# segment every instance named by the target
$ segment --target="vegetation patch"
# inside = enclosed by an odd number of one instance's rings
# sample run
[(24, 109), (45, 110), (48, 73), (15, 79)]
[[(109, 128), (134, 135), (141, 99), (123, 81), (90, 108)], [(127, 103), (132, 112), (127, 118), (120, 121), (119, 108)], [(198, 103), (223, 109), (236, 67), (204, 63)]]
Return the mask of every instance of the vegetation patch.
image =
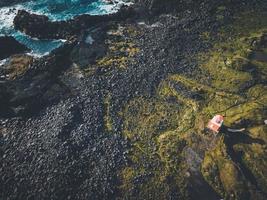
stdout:
[[(130, 164), (122, 171), (121, 176), (123, 194), (127, 195), (129, 190), (136, 189), (134, 194), (139, 195), (137, 199), (149, 199), (148, 194), (165, 199), (166, 193), (175, 192), (185, 198), (187, 194), (187, 186), (188, 180), (185, 174), (190, 166), (185, 162), (184, 149), (188, 147), (194, 149), (199, 156), (204, 158), (200, 168), (205, 181), (224, 199), (264, 199), (264, 191), (266, 187), (266, 172), (267, 166), (265, 161), (266, 147), (266, 126), (263, 121), (267, 119), (266, 61), (264, 57), (255, 56), (255, 52), (260, 52), (265, 55), (267, 42), (266, 37), (267, 23), (267, 13), (261, 13), (255, 14), (247, 13), (239, 14), (231, 25), (224, 27), (218, 35), (220, 39), (213, 46), (210, 51), (200, 54), (198, 58), (199, 64), (199, 70), (204, 73), (204, 77), (188, 77), (178, 74), (172, 74), (160, 83), (155, 96), (151, 98), (140, 97), (128, 102), (122, 112), (124, 124), (123, 135), (129, 140), (132, 145), (130, 156)], [(224, 130), (215, 138), (205, 131), (205, 127), (209, 120), (216, 114), (220, 114), (225, 117)], [(207, 41), (212, 36), (208, 33), (203, 33), (202, 38)], [(227, 128), (246, 131), (235, 133), (229, 132)], [(198, 142), (193, 138), (199, 138)]]
[[(207, 182), (220, 194), (227, 199), (263, 199), (264, 193), (266, 186), (266, 167), (265, 159), (263, 154), (266, 154), (266, 126), (263, 121), (267, 118), (266, 111), (266, 84), (264, 83), (266, 79), (266, 61), (255, 56), (255, 52), (265, 52), (266, 41), (267, 13), (258, 13), (257, 16), (251, 16), (248, 12), (245, 18), (243, 13), (240, 17), (236, 17), (234, 24), (224, 29), (221, 34), (222, 40), (228, 39), (228, 41), (215, 44), (211, 51), (200, 56), (201, 64), (201, 69), (205, 71), (211, 79), (210, 82), (211, 87), (228, 94), (228, 96), (214, 96), (203, 109), (204, 113), (221, 114), (225, 116), (225, 127), (241, 129), (245, 127), (246, 131), (239, 134), (232, 133), (225, 130), (222, 134), (226, 134), (229, 139), (223, 140), (212, 150), (206, 152), (205, 158), (202, 164), (202, 173)], [(224, 143), (224, 152), (221, 148)], [(256, 192), (257, 189), (263, 192)]]
[(102, 68), (107, 70), (116, 68), (121, 70), (126, 69), (127, 64), (132, 61), (133, 57), (140, 51), (139, 47), (133, 42), (133, 38), (137, 36), (139, 34), (138, 30), (134, 27), (126, 24), (127, 25), (123, 26), (120, 25), (117, 27), (108, 31), (108, 35), (109, 35), (105, 42), (108, 48), (107, 52), (105, 56), (96, 60), (96, 64), (92, 67), (95, 68)]
[(247, 189), (246, 181), (235, 162), (233, 162), (228, 154), (227, 149), (227, 145), (226, 145), (223, 137), (221, 137), (217, 144), (215, 148), (207, 152), (203, 161), (201, 168), (202, 173), (204, 177), (210, 184), (219, 194), (227, 199), (248, 199), (249, 195)]
[(108, 132), (110, 132), (114, 129), (112, 128), (113, 124), (112, 119), (110, 111), (110, 105), (111, 97), (109, 93), (104, 99), (105, 113), (104, 119), (105, 127)]
[(16, 56), (12, 56), (6, 65), (6, 72), (8, 79), (10, 79), (12, 80), (17, 78), (18, 77), (22, 76), (29, 68), (33, 61), (33, 57), (26, 55), (14, 55)]
[[(171, 130), (175, 130), (178, 126), (179, 119), (181, 115), (179, 105), (171, 102), (165, 102), (160, 99), (154, 98), (156, 99), (137, 98), (129, 102), (124, 111), (123, 110), (124, 126), (124, 135), (129, 139), (132, 146), (130, 154), (130, 162), (129, 166), (122, 170), (121, 178), (122, 183), (121, 187), (124, 198), (128, 198), (134, 195), (136, 199), (166, 199), (170, 193), (174, 193), (182, 197), (186, 196), (185, 187), (186, 189), (186, 183), (183, 175), (185, 172), (186, 168), (183, 155), (183, 150), (187, 142), (178, 134), (180, 133)], [(129, 193), (129, 188), (131, 189)]]

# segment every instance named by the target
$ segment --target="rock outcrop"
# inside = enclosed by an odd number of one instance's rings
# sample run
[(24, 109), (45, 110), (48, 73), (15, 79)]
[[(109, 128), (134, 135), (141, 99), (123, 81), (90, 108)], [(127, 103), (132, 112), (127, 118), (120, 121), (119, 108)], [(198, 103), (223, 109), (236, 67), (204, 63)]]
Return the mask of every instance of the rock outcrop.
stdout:
[(126, 20), (134, 15), (134, 10), (129, 7), (125, 7), (123, 6), (118, 12), (114, 14), (104, 15), (97, 15), (99, 16), (91, 15), (81, 15), (69, 20), (65, 21), (50, 21), (47, 16), (41, 15), (32, 14), (24, 10), (18, 11), (17, 15), (14, 20), (15, 29), (19, 30), (24, 33), (32, 37), (35, 37), (41, 39), (70, 39), (80, 34), (82, 30), (95, 26), (101, 23), (106, 23), (110, 21), (117, 21)]
[[(26, 56), (18, 58), (11, 58), (6, 67), (10, 74), (7, 74), (6, 79), (2, 81), (0, 87), (1, 93), (6, 95), (0, 96), (0, 101), (2, 106), (0, 111), (1, 115), (0, 116), (23, 116), (31, 114), (38, 112), (43, 106), (53, 102), (55, 100), (60, 96), (62, 96), (64, 91), (66, 91), (66, 88), (58, 83), (57, 78), (62, 72), (64, 70), (70, 66), (70, 62), (69, 58), (70, 52), (73, 47), (75, 43), (66, 44), (49, 55), (39, 60), (34, 61)], [(16, 64), (16, 59), (19, 59), (19, 66), (17, 62)], [(23, 74), (23, 76), (18, 76)], [(18, 68), (20, 69), (13, 69)]]
[(12, 37), (8, 36), (3, 36), (5, 37), (0, 37), (0, 60), (3, 59), (4, 59), (14, 54), (22, 53), (27, 51), (29, 50), (25, 45), (21, 44)]

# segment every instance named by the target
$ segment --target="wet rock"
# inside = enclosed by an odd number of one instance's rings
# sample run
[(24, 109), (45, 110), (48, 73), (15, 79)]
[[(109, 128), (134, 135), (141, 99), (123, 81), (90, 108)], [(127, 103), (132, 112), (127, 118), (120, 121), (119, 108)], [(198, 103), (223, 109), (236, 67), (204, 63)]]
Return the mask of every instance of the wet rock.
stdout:
[(105, 23), (107, 24), (102, 24), (92, 29), (85, 31), (80, 35), (78, 44), (74, 47), (71, 53), (71, 60), (76, 64), (82, 69), (88, 67), (90, 68), (90, 65), (92, 65), (96, 64), (97, 60), (107, 55), (109, 47), (106, 41), (108, 40), (108, 36), (107, 32), (109, 31), (113, 24), (111, 23)]
[[(14, 116), (30, 115), (37, 112), (41, 109), (43, 105), (47, 105), (48, 102), (52, 102), (58, 99), (66, 94), (68, 90), (65, 86), (58, 81), (58, 77), (64, 69), (68, 68), (71, 64), (69, 57), (70, 52), (74, 44), (67, 44), (62, 47), (52, 52), (51, 55), (45, 57), (39, 60), (32, 62), (30, 57), (13, 57), (6, 65), (6, 71), (11, 71), (6, 81), (2, 83), (5, 93), (7, 93), (3, 106), (14, 112), (10, 113)], [(22, 78), (14, 79), (17, 75), (21, 75), (23, 74)], [(32, 67), (26, 68), (29, 66), (29, 62), (31, 62)]]
[(21, 44), (12, 37), (8, 36), (2, 36), (4, 37), (0, 37), (0, 60), (4, 59), (14, 54), (23, 53), (29, 50), (27, 47)]
[(15, 29), (19, 30), (30, 36), (42, 39), (71, 39), (71, 38), (79, 35), (81, 31), (101, 23), (105, 23), (110, 21), (125, 20), (130, 17), (134, 15), (133, 9), (126, 7), (122, 7), (118, 12), (114, 14), (102, 15), (86, 15), (88, 14), (78, 16), (72, 19), (65, 21), (56, 21), (54, 22), (50, 21), (48, 17), (43, 15), (32, 14), (24, 10), (19, 10), (14, 20)]
[(80, 43), (79, 45), (75, 46), (71, 54), (72, 61), (79, 65), (82, 68), (87, 66), (91, 64), (94, 64), (96, 60), (102, 57), (106, 54), (106, 45), (102, 44), (94, 43), (91, 45), (89, 45), (85, 43)]

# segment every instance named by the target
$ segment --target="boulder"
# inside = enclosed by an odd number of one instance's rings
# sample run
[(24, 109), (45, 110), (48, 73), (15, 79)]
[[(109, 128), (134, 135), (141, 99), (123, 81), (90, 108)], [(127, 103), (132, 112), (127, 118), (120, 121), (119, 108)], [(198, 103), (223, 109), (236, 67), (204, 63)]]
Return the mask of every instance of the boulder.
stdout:
[(4, 37), (0, 37), (0, 60), (7, 58), (12, 55), (15, 54), (23, 53), (29, 50), (25, 45), (21, 44), (12, 37), (10, 36), (2, 36)]
[(75, 47), (74, 48), (71, 54), (71, 58), (74, 63), (78, 64), (81, 68), (86, 67), (91, 64), (94, 64), (96, 60), (104, 56), (105, 56), (107, 50), (106, 46), (103, 44), (93, 43), (92, 45), (84, 44), (86, 43), (81, 43)]
[(107, 43), (106, 45), (105, 41), (107, 38), (106, 32), (109, 30), (109, 26), (107, 24), (105, 25), (99, 26), (94, 29), (91, 30), (83, 33), (79, 39), (79, 40), (78, 44), (74, 47), (71, 53), (71, 60), (80, 67), (82, 68), (87, 67), (90, 65), (95, 64), (96, 60), (105, 56), (107, 52)]

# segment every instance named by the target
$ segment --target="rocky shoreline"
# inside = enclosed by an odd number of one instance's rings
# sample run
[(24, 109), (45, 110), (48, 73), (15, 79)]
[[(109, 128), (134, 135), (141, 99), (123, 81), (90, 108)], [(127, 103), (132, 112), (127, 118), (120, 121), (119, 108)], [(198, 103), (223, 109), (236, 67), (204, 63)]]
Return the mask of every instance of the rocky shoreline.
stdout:
[[(262, 1), (219, 1), (201, 0), (197, 1), (163, 0), (137, 0), (129, 7), (124, 7), (116, 14), (101, 16), (82, 15), (71, 20), (59, 22), (51, 22), (47, 17), (19, 11), (14, 21), (15, 28), (33, 37), (44, 39), (67, 39), (66, 44), (40, 59), (23, 54), (24, 50), (1, 54), (7, 61), (0, 69), (0, 186), (0, 199), (193, 199), (249, 199), (266, 199), (267, 176), (266, 165), (266, 126), (263, 122), (266, 117), (266, 50), (267, 46), (266, 33), (266, 3)], [(205, 131), (205, 125), (212, 116), (218, 113), (226, 116), (225, 127), (245, 128), (246, 132), (234, 135), (226, 130), (217, 136)]]
[(12, 55), (22, 53), (26, 53), (24, 52), (29, 51), (29, 49), (15, 40), (13, 37), (3, 36), (1, 37), (0, 38), (0, 44), (1, 48), (0, 53), (0, 60), (6, 59)]
[(126, 20), (129, 18), (133, 17), (134, 13), (130, 8), (126, 6), (122, 6), (122, 7), (118, 12), (114, 14), (102, 15), (84, 15), (78, 16), (73, 19), (66, 21), (53, 22), (49, 20), (49, 18), (45, 16), (28, 13), (27, 11), (23, 10), (19, 10), (14, 20), (14, 25), (16, 29), (32, 37), (43, 39), (65, 39), (70, 40), (74, 37), (80, 35), (82, 31), (97, 25), (110, 22), (111, 21), (117, 21)]

